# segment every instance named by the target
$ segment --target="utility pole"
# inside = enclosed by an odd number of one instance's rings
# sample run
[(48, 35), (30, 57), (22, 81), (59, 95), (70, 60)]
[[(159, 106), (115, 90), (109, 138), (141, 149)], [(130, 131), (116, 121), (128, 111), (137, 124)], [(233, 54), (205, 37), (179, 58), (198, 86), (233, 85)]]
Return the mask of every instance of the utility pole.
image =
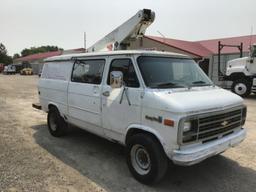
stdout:
[(86, 53), (86, 32), (84, 32), (84, 47)]
[(250, 39), (249, 52), (250, 57), (251, 56), (253, 51), (252, 50), (253, 46), (252, 48), (252, 42), (253, 30), (253, 26), (251, 26), (251, 30)]

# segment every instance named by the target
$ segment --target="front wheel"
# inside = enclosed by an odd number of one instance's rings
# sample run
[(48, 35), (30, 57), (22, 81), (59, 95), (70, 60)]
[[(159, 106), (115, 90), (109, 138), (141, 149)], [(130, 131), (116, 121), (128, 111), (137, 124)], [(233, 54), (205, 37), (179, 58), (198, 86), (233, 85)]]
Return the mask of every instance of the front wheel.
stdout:
[(251, 82), (247, 80), (243, 79), (239, 79), (239, 80), (234, 81), (232, 85), (232, 92), (233, 92), (242, 97), (246, 97), (246, 96), (250, 95), (251, 91)]
[(140, 182), (146, 184), (150, 184), (159, 182), (164, 176), (167, 170), (168, 166), (168, 159), (160, 143), (152, 136), (148, 134), (136, 134), (129, 139), (127, 143), (126, 156), (128, 167), (133, 176)]

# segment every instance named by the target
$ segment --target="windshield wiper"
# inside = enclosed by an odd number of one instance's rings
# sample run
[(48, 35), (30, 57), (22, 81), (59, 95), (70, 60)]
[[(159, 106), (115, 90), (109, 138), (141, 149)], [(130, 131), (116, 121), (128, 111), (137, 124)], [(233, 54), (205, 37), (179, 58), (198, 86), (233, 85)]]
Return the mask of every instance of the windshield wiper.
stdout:
[(206, 84), (206, 82), (201, 80), (197, 81), (192, 82), (192, 84)]
[(213, 84), (207, 83), (204, 81), (200, 80), (198, 81), (191, 82), (193, 83), (189, 86), (198, 86), (196, 85), (205, 86), (209, 86)]
[(158, 83), (154, 84), (151, 86), (149, 87), (154, 88), (181, 88), (186, 86), (179, 84), (171, 82), (165, 82), (163, 83)]

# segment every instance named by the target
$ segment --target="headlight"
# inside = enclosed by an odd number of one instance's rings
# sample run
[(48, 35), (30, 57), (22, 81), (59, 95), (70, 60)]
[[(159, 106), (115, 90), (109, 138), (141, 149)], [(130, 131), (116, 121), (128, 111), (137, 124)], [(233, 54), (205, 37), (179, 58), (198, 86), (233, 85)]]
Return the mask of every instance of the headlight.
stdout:
[(191, 130), (191, 122), (189, 121), (185, 121), (187, 122), (184, 122), (183, 132), (187, 132)]
[(198, 130), (198, 120), (195, 116), (194, 118), (188, 118), (184, 120), (183, 121), (180, 125), (181, 139), (181, 143), (187, 143), (191, 142), (196, 141), (198, 134), (197, 136)]

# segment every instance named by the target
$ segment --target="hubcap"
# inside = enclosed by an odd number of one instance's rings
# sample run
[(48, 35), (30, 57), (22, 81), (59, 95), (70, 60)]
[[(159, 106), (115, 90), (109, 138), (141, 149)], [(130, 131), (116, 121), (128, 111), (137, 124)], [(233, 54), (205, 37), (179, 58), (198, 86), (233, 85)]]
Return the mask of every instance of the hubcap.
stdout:
[(242, 95), (246, 93), (247, 89), (246, 85), (242, 83), (239, 83), (235, 85), (235, 93), (238, 93), (236, 94)]
[(136, 171), (138, 173), (141, 175), (145, 175), (146, 174), (150, 171), (151, 167), (151, 162), (149, 154), (145, 148), (141, 145), (136, 144), (136, 145), (133, 146), (130, 153), (131, 157), (131, 162), (133, 167)]
[(55, 114), (51, 114), (49, 119), (50, 125), (50, 129), (51, 127), (52, 131), (56, 131), (57, 129), (57, 118)]

